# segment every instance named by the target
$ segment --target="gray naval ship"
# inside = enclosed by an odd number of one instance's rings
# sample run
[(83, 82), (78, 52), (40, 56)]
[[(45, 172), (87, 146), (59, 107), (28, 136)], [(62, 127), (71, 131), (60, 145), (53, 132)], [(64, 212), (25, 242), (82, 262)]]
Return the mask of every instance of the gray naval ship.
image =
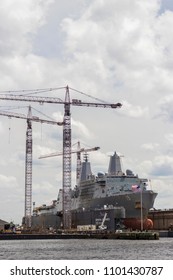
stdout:
[[(80, 176), (77, 184), (71, 192), (71, 204), (72, 224), (72, 228), (77, 228), (87, 226), (91, 228), (101, 228), (101, 226), (110, 230), (115, 230), (120, 228), (141, 229), (141, 220), (142, 222), (142, 229), (152, 229), (153, 225), (152, 221), (147, 218), (149, 209), (153, 208), (154, 203), (157, 193), (149, 188), (148, 180), (140, 178), (128, 169), (125, 173), (122, 171), (120, 157), (116, 152), (110, 157), (108, 172), (105, 173), (100, 172), (96, 175), (93, 175), (90, 163), (87, 155), (85, 156), (81, 166)], [(60, 229), (62, 226), (62, 189), (60, 189), (57, 200), (54, 200), (52, 204), (47, 206), (45, 205), (33, 208), (32, 226), (36, 227)]]

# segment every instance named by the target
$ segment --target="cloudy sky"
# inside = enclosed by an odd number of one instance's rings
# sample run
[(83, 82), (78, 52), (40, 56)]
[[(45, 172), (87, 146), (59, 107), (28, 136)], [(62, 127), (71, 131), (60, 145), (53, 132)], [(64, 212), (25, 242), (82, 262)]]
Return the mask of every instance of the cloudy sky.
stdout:
[[(172, 0), (67, 0), (0, 0), (0, 92), (48, 88), (70, 87), (87, 95), (70, 90), (70, 98), (79, 98), (83, 101), (95, 102), (90, 96), (112, 103), (122, 102), (123, 108), (114, 110), (98, 108), (76, 107), (71, 107), (72, 117), (72, 142), (76, 150), (75, 144), (79, 139), (83, 147), (92, 147), (99, 146), (100, 150), (89, 154), (93, 173), (108, 170), (109, 155), (116, 151), (122, 156), (122, 166), (124, 170), (130, 169), (141, 177), (146, 177), (151, 180), (151, 188), (159, 193), (155, 203), (155, 208), (173, 208), (173, 77), (173, 5)], [(17, 119), (0, 116), (0, 137), (1, 141), (0, 150), (0, 219), (21, 223), (24, 211), (25, 157), (26, 121)], [(62, 127), (33, 123), (33, 200), (37, 205), (48, 204), (57, 197), (58, 190), (62, 185), (62, 157), (38, 160), (39, 155), (62, 150)], [(31, 105), (33, 114), (43, 118), (45, 114), (57, 120), (62, 122), (64, 109), (62, 105), (44, 105), (22, 102), (13, 102), (0, 100), (1, 111), (7, 108), (14, 112), (23, 113), (27, 115), (28, 105)], [(65, 88), (59, 90), (45, 93), (44, 96), (55, 96), (64, 100)], [(72, 155), (72, 183), (75, 184), (75, 178), (76, 156)]]

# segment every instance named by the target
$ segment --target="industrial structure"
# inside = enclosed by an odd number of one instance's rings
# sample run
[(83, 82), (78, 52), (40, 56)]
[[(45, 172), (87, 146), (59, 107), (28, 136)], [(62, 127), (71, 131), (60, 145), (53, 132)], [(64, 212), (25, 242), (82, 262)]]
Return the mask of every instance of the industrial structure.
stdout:
[(29, 106), (28, 113), (27, 117), (23, 114), (16, 113), (7, 111), (0, 111), (0, 115), (2, 116), (6, 116), (10, 118), (16, 118), (23, 119), (27, 120), (26, 141), (26, 145), (25, 166), (25, 208), (24, 217), (25, 221), (24, 223), (26, 227), (31, 227), (32, 204), (32, 121), (37, 122), (55, 125), (59, 125), (62, 126), (64, 122), (59, 122), (43, 119), (38, 118), (40, 117), (32, 116), (31, 107), (32, 106)]
[(169, 230), (173, 232), (173, 209), (150, 209), (148, 217), (153, 220), (153, 229), (158, 230)]
[[(102, 102), (92, 102), (94, 103), (88, 102), (83, 102), (78, 99), (72, 99), (72, 102), (70, 99), (69, 87), (67, 86), (63, 88), (66, 90), (65, 99), (64, 101), (59, 98), (51, 97), (42, 97), (38, 96), (24, 95), (25, 91), (20, 91), (20, 95), (12, 94), (9, 91), (8, 94), (1, 94), (0, 97), (1, 100), (19, 101), (23, 101), (36, 102), (43, 104), (44, 103), (63, 104), (64, 106), (63, 132), (63, 190), (63, 229), (67, 229), (71, 228), (71, 199), (70, 195), (71, 185), (71, 114), (70, 109), (71, 105), (74, 106), (78, 106), (105, 108), (110, 108), (114, 109), (119, 108), (123, 105), (120, 103), (113, 104)], [(48, 90), (44, 89), (39, 90), (27, 91), (27, 94), (32, 94), (45, 92), (54, 90), (58, 90), (52, 88)], [(28, 157), (28, 161), (30, 160)], [(29, 131), (28, 136), (29, 138)]]

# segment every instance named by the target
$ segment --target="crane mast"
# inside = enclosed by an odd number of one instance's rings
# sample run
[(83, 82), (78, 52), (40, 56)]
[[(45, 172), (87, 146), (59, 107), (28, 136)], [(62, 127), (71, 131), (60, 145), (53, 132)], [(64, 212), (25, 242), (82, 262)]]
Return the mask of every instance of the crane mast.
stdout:
[(77, 158), (76, 173), (76, 182), (78, 186), (78, 184), (80, 175), (81, 167), (81, 154), (80, 150), (81, 150), (80, 146), (80, 142), (78, 140), (77, 147)]
[(40, 117), (32, 116), (31, 107), (29, 105), (28, 114), (26, 117), (24, 114), (13, 113), (15, 112), (0, 111), (0, 115), (9, 117), (10, 118), (12, 117), (22, 119), (27, 119), (26, 142), (25, 165), (25, 195), (24, 220), (24, 224), (27, 228), (29, 227), (30, 229), (31, 225), (32, 205), (32, 121), (37, 122), (50, 124), (59, 125), (63, 125), (63, 122), (59, 122), (42, 119), (38, 118)]
[(64, 113), (63, 140), (63, 189), (63, 225), (64, 229), (72, 228), (71, 227), (71, 119), (70, 104), (70, 100), (69, 89), (68, 86), (66, 89), (66, 93), (64, 107)]
[(25, 223), (26, 227), (31, 227), (31, 223), (32, 207), (32, 125), (31, 116), (32, 118), (31, 111), (31, 107), (29, 106), (28, 114), (27, 118), (27, 122), (26, 141), (26, 145), (25, 164), (25, 211), (24, 215), (25, 219)]
[[(60, 104), (64, 104), (64, 110), (63, 133), (63, 187), (62, 185), (63, 191), (63, 225), (64, 229), (71, 229), (71, 216), (70, 212), (71, 204), (70, 194), (71, 190), (71, 118), (70, 107), (71, 105), (76, 106), (94, 107), (101, 108), (110, 108), (114, 109), (119, 108), (123, 105), (120, 103), (113, 103), (82, 102), (81, 100), (75, 99), (70, 100), (69, 88), (67, 85), (66, 88), (65, 101), (60, 100), (62, 99), (51, 97), (30, 96), (11, 94), (12, 93), (6, 94), (0, 94), (0, 100), (20, 101), (24, 101), (37, 102), (41, 104), (48, 103)], [(37, 92), (37, 90), (33, 90), (33, 94)]]

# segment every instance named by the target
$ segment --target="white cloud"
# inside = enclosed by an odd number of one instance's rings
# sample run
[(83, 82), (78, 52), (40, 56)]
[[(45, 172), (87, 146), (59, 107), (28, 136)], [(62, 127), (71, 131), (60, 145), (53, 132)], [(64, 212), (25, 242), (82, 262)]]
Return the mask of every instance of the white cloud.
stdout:
[(165, 95), (167, 96), (162, 97), (159, 102), (159, 105), (158, 116), (163, 118), (168, 121), (171, 121), (172, 123), (173, 115), (173, 108), (172, 110), (173, 102), (173, 96), (171, 95)]
[(162, 155), (154, 157), (152, 161), (151, 160), (143, 161), (140, 165), (140, 169), (142, 170), (143, 168), (143, 172), (145, 175), (146, 177), (146, 174), (150, 174), (148, 175), (151, 176), (155, 178), (158, 177), (173, 177), (173, 157), (165, 155)]
[(151, 171), (150, 170), (151, 175), (156, 176), (173, 176), (173, 157), (167, 156), (157, 156), (154, 160), (153, 165)]
[(168, 146), (171, 147), (173, 144), (173, 133), (167, 133), (169, 134), (165, 134), (165, 138)]
[(156, 209), (172, 209), (172, 192), (170, 192), (170, 190), (172, 187), (172, 178), (165, 178), (164, 181), (160, 179), (156, 179), (156, 178), (152, 180), (152, 185), (151, 183), (152, 189), (153, 189), (158, 192), (158, 195), (155, 201), (155, 205), (154, 205)]
[(3, 132), (3, 126), (1, 120), (0, 122), (0, 134), (4, 133)]
[(84, 137), (88, 138), (92, 138), (92, 135), (84, 124), (79, 121), (77, 121), (73, 119), (72, 120), (72, 126), (74, 130), (74, 134), (75, 138), (76, 138), (80, 139)]
[(161, 4), (160, 13), (163, 13), (168, 10), (173, 11), (173, 9), (172, 0), (161, 0)]
[(142, 145), (142, 148), (146, 150), (152, 151), (156, 151), (159, 147), (159, 144), (157, 143), (146, 143)]
[[(66, 56), (73, 54), (76, 69), (78, 72), (78, 68), (82, 64), (87, 76), (89, 73), (89, 66), (92, 70), (94, 80), (102, 79), (102, 83), (106, 88), (108, 83), (112, 83), (113, 80), (118, 82), (131, 91), (138, 90), (147, 92), (153, 90), (153, 84), (158, 76), (155, 66), (159, 66), (160, 61), (163, 56), (162, 51), (156, 41), (155, 37), (156, 35), (153, 29), (157, 23), (157, 12), (159, 8), (159, 1), (152, 1), (152, 4), (147, 1), (143, 1), (142, 5), (137, 1), (112, 1), (108, 3), (105, 1), (95, 1), (79, 19), (66, 18), (62, 23), (63, 29), (67, 36), (66, 45)], [(148, 80), (148, 73), (152, 74)], [(141, 88), (141, 83), (146, 85)], [(92, 77), (89, 78), (92, 82)]]
[(135, 118), (147, 117), (149, 113), (149, 109), (146, 107), (144, 108), (138, 105), (135, 106), (131, 104), (126, 101), (122, 101), (123, 106), (119, 113), (123, 115), (124, 115)]
[(4, 184), (4, 187), (15, 187), (16, 185), (16, 178), (12, 176), (5, 176), (2, 174), (0, 174), (0, 184)]
[(5, 1), (1, 1), (0, 16), (0, 33), (1, 37), (0, 44), (0, 54), (4, 56), (5, 55), (16, 55), (23, 54), (28, 51), (32, 49), (32, 42), (30, 39), (30, 35), (36, 34), (39, 27), (45, 23), (45, 12), (48, 5), (53, 1), (47, 0), (49, 1), (38, 0), (40, 1), (26, 0), (25, 1), (19, 0), (10, 1), (12, 0), (7, 0)]

